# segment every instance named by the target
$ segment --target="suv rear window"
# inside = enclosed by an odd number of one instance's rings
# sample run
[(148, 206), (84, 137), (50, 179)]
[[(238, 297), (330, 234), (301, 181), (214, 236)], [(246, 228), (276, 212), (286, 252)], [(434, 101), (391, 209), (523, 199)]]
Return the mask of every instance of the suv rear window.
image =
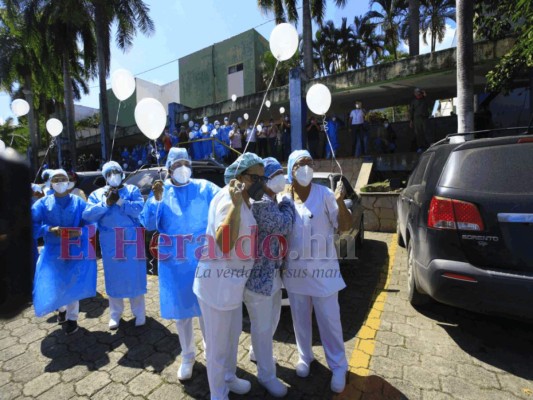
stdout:
[(450, 188), (487, 193), (494, 193), (529, 194), (533, 193), (533, 180), (530, 175), (533, 170), (533, 142), (516, 144), (466, 149), (453, 152), (450, 156), (440, 181), (440, 186)]

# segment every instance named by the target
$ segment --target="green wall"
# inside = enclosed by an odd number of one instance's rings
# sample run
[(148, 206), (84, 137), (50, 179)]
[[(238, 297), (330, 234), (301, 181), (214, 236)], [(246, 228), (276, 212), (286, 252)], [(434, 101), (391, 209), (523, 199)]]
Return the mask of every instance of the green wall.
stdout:
[[(117, 125), (121, 127), (129, 127), (137, 124), (136, 123), (134, 117), (134, 112), (136, 105), (136, 100), (137, 96), (135, 90), (134, 93), (127, 99), (120, 104), (120, 108)], [(109, 118), (109, 124), (114, 127), (117, 116), (117, 110), (119, 102), (110, 88), (107, 91), (108, 104)]]
[(268, 42), (258, 33), (252, 29), (226, 40), (182, 58), (179, 61), (180, 101), (183, 105), (193, 108), (228, 100), (232, 94), (227, 94), (227, 83), (228, 67), (236, 64), (243, 63), (244, 79), (244, 94), (248, 95), (256, 92), (261, 86), (260, 74), (258, 74), (260, 58), (268, 46)]

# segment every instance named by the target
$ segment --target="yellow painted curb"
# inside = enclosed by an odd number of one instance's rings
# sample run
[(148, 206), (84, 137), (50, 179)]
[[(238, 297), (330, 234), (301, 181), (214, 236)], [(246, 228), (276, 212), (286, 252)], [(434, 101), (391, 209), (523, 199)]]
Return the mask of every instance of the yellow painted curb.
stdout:
[(381, 323), (381, 316), (384, 309), (388, 293), (386, 291), (389, 286), (397, 248), (397, 235), (394, 234), (388, 247), (388, 252), (389, 260), (388, 264), (381, 273), (380, 282), (384, 282), (382, 288), (376, 287), (372, 297), (372, 306), (368, 312), (364, 322), (359, 331), (355, 343), (354, 350), (349, 361), (349, 371), (360, 376), (368, 376), (371, 358), (375, 348), (375, 338)]

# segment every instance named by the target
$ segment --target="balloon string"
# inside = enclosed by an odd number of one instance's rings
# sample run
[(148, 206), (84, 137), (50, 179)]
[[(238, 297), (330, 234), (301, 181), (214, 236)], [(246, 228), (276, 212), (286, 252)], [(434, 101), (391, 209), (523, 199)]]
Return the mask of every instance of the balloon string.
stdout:
[[(332, 146), (329, 135), (328, 134), (328, 129), (325, 115), (323, 115), (323, 121), (324, 131), (326, 135), (331, 152), (332, 156), (332, 160), (334, 160), (339, 168), (341, 176), (342, 177), (343, 175), (343, 171), (341, 166), (336, 157), (335, 152)], [(332, 170), (331, 172), (333, 172), (333, 167)]]
[[(273, 82), (278, 66), (280, 62), (281, 61), (277, 60), (271, 79), (264, 94), (263, 100), (258, 113), (254, 124), (252, 129), (257, 129), (257, 123), (259, 119), (269, 91)], [(247, 142), (243, 151), (242, 154), (245, 154), (247, 149), (250, 142), (250, 138), (248, 138)], [(240, 158), (235, 171), (234, 178), (235, 178), (241, 162), (243, 158)], [(251, 137), (251, 134), (253, 131), (250, 134)]]
[[(159, 169), (158, 174), (159, 172), (159, 178), (162, 182), (163, 181), (162, 176), (162, 169), (160, 165), (160, 156), (159, 152), (157, 148), (157, 142), (158, 141), (154, 140), (154, 147), (155, 155)], [(159, 223), (158, 218), (159, 220), (159, 215), (160, 205), (163, 199), (162, 199), (158, 201), (157, 201), (156, 222), (156, 230), (159, 231)]]
[(109, 159), (111, 162), (112, 158), (113, 152), (115, 140), (116, 130), (118, 122), (119, 112), (121, 104), (121, 103), (120, 99), (119, 102), (117, 110), (116, 119), (114, 127), (113, 137), (111, 150)]
[(54, 147), (55, 143), (55, 138), (52, 138), (50, 143), (47, 149), (42, 162), (39, 169), (38, 170), (33, 183), (36, 183), (38, 177), (45, 163), (50, 149)]

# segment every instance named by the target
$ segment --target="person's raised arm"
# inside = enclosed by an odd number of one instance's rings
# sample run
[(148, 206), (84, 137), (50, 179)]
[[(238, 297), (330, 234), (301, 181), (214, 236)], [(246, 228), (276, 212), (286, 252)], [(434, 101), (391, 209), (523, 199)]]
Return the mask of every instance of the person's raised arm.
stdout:
[[(217, 244), (224, 254), (229, 253), (234, 247), (239, 235), (241, 206), (243, 201), (242, 194), (242, 189), (238, 180), (234, 179), (229, 182), (229, 191), (232, 203), (229, 208), (229, 210), (222, 223), (217, 227), (216, 234), (216, 242)], [(229, 235), (229, 242), (225, 237), (227, 238)]]
[(351, 224), (351, 214), (346, 205), (344, 201), (345, 196), (346, 192), (344, 185), (340, 179), (335, 190), (335, 198), (339, 210), (338, 217), (338, 230), (342, 232), (350, 230)]

